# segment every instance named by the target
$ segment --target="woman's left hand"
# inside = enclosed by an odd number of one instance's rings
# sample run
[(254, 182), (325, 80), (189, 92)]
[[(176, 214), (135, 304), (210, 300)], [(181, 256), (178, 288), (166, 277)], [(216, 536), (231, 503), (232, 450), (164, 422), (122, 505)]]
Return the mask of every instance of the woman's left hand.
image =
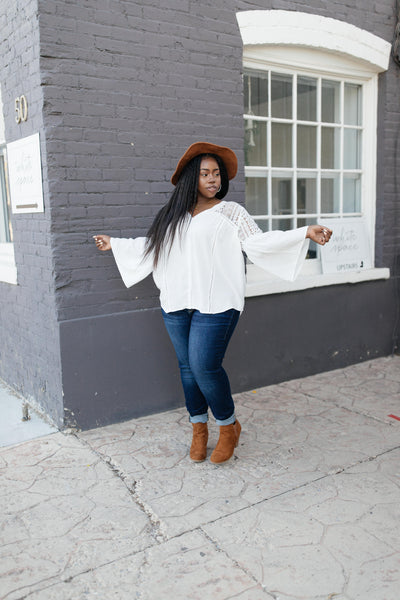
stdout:
[(317, 243), (321, 245), (325, 245), (330, 239), (332, 234), (332, 230), (324, 226), (318, 225), (312, 225), (308, 227), (306, 237)]

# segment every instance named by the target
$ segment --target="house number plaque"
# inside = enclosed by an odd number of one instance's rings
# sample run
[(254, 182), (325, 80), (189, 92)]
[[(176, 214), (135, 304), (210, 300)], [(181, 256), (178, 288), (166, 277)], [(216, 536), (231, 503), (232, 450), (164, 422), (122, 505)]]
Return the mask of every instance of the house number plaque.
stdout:
[(22, 122), (26, 122), (28, 117), (28, 107), (27, 100), (25, 96), (26, 95), (20, 95), (22, 96), (16, 98), (15, 101), (15, 108), (16, 114), (15, 119), (17, 124), (21, 123)]

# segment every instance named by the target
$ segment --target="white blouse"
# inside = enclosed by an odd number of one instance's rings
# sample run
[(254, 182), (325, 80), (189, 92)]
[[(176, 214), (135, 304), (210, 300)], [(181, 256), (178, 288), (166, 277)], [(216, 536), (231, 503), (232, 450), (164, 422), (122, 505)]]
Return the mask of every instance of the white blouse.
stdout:
[(160, 303), (166, 313), (186, 309), (196, 309), (203, 313), (219, 313), (230, 309), (243, 310), (245, 293), (245, 271), (243, 251), (253, 263), (272, 274), (288, 280), (295, 280), (308, 250), (307, 227), (284, 232), (276, 231), (263, 233), (252, 218), (242, 206), (234, 202), (222, 201), (217, 205), (194, 216), (188, 215), (182, 235), (177, 234), (169, 252), (165, 251), (161, 254), (157, 267), (153, 269), (153, 259), (151, 255), (144, 258), (146, 237), (131, 239), (111, 238), (111, 247), (121, 276), (126, 286), (130, 287), (152, 273), (156, 285), (160, 291)]

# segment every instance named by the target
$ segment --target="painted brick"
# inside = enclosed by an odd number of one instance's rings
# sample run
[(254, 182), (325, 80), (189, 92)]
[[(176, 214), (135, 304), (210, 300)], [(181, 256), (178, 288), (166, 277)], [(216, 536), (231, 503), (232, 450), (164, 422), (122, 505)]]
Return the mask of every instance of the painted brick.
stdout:
[[(49, 215), (45, 213), (35, 215), (12, 215), (15, 254), (18, 268), (18, 286), (0, 284), (0, 321), (2, 345), (8, 351), (0, 353), (0, 376), (25, 397), (35, 399), (59, 424), (63, 423), (60, 357), (54, 290), (52, 253)], [(1, 9), (1, 20), (5, 28), (0, 45), (0, 66), (2, 93), (7, 142), (12, 141), (39, 131), (42, 145), (44, 188), (47, 189), (44, 131), (41, 111), (42, 99), (39, 71), (39, 33), (37, 17), (37, 1), (17, 1), (10, 3), (3, 3)], [(28, 101), (28, 122), (19, 125), (14, 122), (14, 98), (24, 92)]]

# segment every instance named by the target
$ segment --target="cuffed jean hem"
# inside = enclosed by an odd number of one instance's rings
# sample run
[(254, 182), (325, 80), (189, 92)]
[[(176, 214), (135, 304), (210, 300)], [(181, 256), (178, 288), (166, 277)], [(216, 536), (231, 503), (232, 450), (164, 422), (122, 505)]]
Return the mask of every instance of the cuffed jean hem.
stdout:
[(204, 414), (192, 416), (189, 416), (189, 421), (192, 423), (207, 423), (208, 421), (208, 413), (204, 413)]
[(224, 420), (222, 420), (216, 419), (216, 423), (218, 426), (222, 426), (229, 425), (235, 423), (236, 419), (235, 414), (234, 413), (232, 416)]

